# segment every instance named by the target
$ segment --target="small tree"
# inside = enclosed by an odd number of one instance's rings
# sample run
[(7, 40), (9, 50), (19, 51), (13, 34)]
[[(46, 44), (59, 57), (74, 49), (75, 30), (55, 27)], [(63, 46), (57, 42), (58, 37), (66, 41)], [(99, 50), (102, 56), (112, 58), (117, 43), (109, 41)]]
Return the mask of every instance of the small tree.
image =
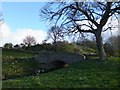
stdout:
[(28, 47), (36, 44), (36, 41), (34, 37), (29, 35), (24, 38), (26, 39), (23, 39), (23, 43), (28, 46)]
[(13, 44), (11, 43), (5, 43), (3, 47), (7, 49), (12, 49), (13, 48)]
[(119, 35), (117, 36), (112, 36), (109, 38), (108, 39), (104, 45), (105, 47), (106, 52), (110, 55), (120, 55), (119, 52), (120, 54), (119, 46), (120, 48), (120, 36)]
[(62, 29), (61, 28), (57, 26), (55, 26), (51, 27), (48, 31), (48, 39), (52, 39), (53, 41), (53, 43), (55, 43), (59, 41), (62, 41), (64, 37), (63, 38)]
[(53, 41), (54, 46), (55, 44), (55, 51), (57, 51), (57, 50), (58, 44), (57, 46), (58, 43), (57, 42), (65, 40), (64, 39), (64, 35), (63, 37), (62, 29), (61, 28), (57, 26), (55, 26), (51, 27), (48, 31), (48, 35), (47, 40), (52, 39)]

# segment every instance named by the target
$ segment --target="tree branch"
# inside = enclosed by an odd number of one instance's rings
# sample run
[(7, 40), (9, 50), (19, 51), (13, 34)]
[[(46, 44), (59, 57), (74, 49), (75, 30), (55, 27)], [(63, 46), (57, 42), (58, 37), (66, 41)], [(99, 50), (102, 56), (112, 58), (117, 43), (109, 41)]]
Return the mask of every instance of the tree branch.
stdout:
[(76, 2), (76, 7), (78, 8), (75, 8), (75, 7), (71, 5), (71, 7), (74, 7), (72, 8), (77, 9), (85, 15), (91, 22), (95, 24), (95, 26), (99, 27), (97, 26), (99, 26), (97, 22), (92, 19), (91, 18), (86, 11), (80, 8), (78, 4), (78, 2)]
[(100, 24), (102, 28), (106, 23), (108, 20), (109, 16), (110, 17), (109, 13), (110, 15), (110, 10), (112, 3), (113, 2), (107, 2), (106, 9), (105, 13), (103, 15), (101, 21), (100, 19)]

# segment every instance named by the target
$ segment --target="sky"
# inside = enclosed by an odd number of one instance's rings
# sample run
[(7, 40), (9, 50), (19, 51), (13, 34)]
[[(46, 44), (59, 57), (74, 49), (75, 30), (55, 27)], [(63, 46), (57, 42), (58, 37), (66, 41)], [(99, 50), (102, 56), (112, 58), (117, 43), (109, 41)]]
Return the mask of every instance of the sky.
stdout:
[[(13, 43), (13, 45), (22, 43), (24, 38), (28, 35), (30, 35), (34, 37), (35, 37), (35, 38), (37, 42), (38, 43), (42, 43), (42, 42), (47, 36), (47, 31), (49, 28), (49, 24), (46, 22), (41, 20), (43, 19), (39, 16), (40, 14), (39, 10), (44, 6), (46, 2), (3, 2), (1, 3), (0, 4), (0, 12), (1, 10), (3, 15), (2, 18), (4, 19), (4, 23), (0, 24), (0, 47), (4, 45), (6, 43), (11, 43), (9, 42)], [(103, 34), (104, 40), (108, 38), (110, 35), (111, 37), (111, 34), (109, 30), (108, 32), (104, 33)], [(117, 31), (117, 30), (112, 33), (114, 34), (118, 33)], [(113, 21), (114, 24), (116, 24), (116, 21)]]
[(47, 23), (44, 22), (39, 15), (40, 15), (39, 10), (46, 4), (43, 2), (2, 2), (2, 11), (4, 22), (1, 26), (1, 29), (0, 34), (1, 32), (1, 37), (2, 41), (0, 41), (0, 46), (4, 45), (4, 43), (10, 42), (14, 44), (21, 43), (22, 43), (22, 40), (26, 37), (24, 36), (29, 35), (34, 36), (37, 42), (40, 43), (41, 43), (43, 39), (44, 40), (47, 34), (46, 32), (47, 32), (48, 27)]

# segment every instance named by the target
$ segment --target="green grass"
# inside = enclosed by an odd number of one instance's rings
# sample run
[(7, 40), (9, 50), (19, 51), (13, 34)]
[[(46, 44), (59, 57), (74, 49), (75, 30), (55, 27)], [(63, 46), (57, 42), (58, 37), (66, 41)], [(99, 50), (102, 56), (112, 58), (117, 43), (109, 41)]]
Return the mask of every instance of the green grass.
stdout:
[(15, 77), (20, 76), (28, 75), (32, 74), (35, 70), (39, 68), (39, 66), (37, 62), (37, 61), (34, 60), (34, 58), (31, 58), (37, 54), (29, 53), (25, 52), (16, 50), (4, 50), (3, 48), (2, 54), (3, 58), (2, 56), (2, 75), (4, 79)]
[(4, 79), (11, 78), (15, 77), (20, 76), (30, 75), (34, 73), (34, 71), (38, 70), (39, 68), (39, 64), (36, 62), (38, 61), (36, 61), (32, 58), (21, 58), (23, 59), (15, 58), (10, 58), (8, 59), (3, 59), (2, 64), (2, 75)]
[(10, 49), (10, 50), (5, 49), (5, 51), (3, 48), (2, 53), (2, 58), (7, 58), (11, 57), (20, 58), (24, 57), (22, 58), (26, 57), (29, 58), (35, 56), (35, 54), (34, 53), (22, 52), (24, 51)]
[(88, 47), (79, 46), (80, 49), (80, 53), (83, 54), (96, 53), (96, 50)]
[[(62, 69), (56, 70), (51, 72), (43, 73), (33, 76), (25, 76), (27, 75), (31, 75), (31, 73), (38, 69), (40, 65), (35, 61), (32, 57), (36, 55), (37, 54), (23, 52), (14, 50), (3, 50), (2, 69), (3, 76), (10, 77), (14, 77), (14, 78), (6, 80), (3, 80), (3, 88), (120, 88), (120, 84), (119, 80), (120, 78), (120, 74), (118, 71), (118, 70), (120, 67), (120, 58), (113, 57), (109, 57), (107, 61), (103, 62), (99, 61), (96, 57), (89, 59), (85, 61), (76, 63)], [(16, 77), (16, 76), (20, 76), (21, 77)]]
[(101, 62), (96, 59), (92, 60), (92, 59), (81, 62), (79, 62), (59, 70), (54, 71), (46, 73), (44, 73), (34, 76), (29, 76), (16, 78), (7, 80), (3, 80), (3, 88), (37, 88), (118, 88), (120, 87), (119, 83), (120, 75), (118, 71), (118, 68), (120, 64), (120, 60), (119, 62), (118, 58), (108, 58), (108, 60), (104, 62)]

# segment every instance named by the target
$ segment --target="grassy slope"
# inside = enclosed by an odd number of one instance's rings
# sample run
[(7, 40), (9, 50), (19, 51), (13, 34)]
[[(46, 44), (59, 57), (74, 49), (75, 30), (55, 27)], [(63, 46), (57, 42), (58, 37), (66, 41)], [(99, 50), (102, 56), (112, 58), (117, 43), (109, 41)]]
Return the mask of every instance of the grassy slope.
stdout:
[(4, 50), (3, 48), (2, 53), (2, 58), (6, 58), (9, 57), (7, 58), (11, 57), (20, 58), (25, 57), (29, 58), (27, 57), (32, 57), (36, 54), (30, 53), (28, 53), (16, 50)]
[(37, 61), (36, 63), (34, 59), (31, 58), (36, 55), (32, 53), (21, 52), (23, 51), (11, 50), (3, 50), (2, 53), (2, 57), (3, 55), (2, 60), (2, 75), (4, 79), (9, 78), (10, 78), (18, 76), (28, 75), (32, 73), (34, 73), (32, 72), (38, 68), (37, 64), (38, 65)]
[(34, 76), (24, 77), (14, 78), (16, 79), (4, 80), (3, 83), (3, 88), (37, 88), (97, 88), (114, 87), (120, 87), (119, 82), (119, 80), (120, 76), (118, 71), (118, 67), (120, 63), (117, 58), (110, 58), (108, 61), (104, 62), (100, 62), (97, 60), (89, 60), (82, 62), (81, 62), (71, 65), (68, 67), (58, 70), (46, 73), (44, 73)]

